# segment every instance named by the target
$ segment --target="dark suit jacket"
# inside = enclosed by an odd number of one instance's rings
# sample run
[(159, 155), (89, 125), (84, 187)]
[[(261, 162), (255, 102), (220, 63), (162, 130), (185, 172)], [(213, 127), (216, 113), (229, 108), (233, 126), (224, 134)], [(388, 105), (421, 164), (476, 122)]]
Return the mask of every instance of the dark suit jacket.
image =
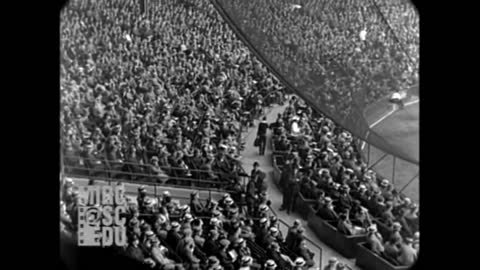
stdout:
[(332, 210), (327, 208), (328, 207), (324, 207), (320, 209), (319, 210), (317, 213), (321, 218), (328, 221), (333, 220), (335, 220), (335, 222), (338, 218), (338, 216), (336, 212)]
[(270, 259), (274, 260), (277, 265), (277, 269), (290, 269), (290, 264), (287, 262), (281, 257), (279, 252), (269, 249), (267, 251), (267, 255)]
[(138, 261), (143, 262), (145, 258), (143, 252), (140, 247), (134, 247), (131, 245), (127, 248), (126, 252), (127, 256), (133, 259)]
[(209, 238), (205, 242), (202, 249), (206, 254), (210, 256), (219, 252), (220, 247), (218, 243)]
[(267, 130), (269, 125), (265, 122), (261, 122), (259, 125), (259, 127), (257, 132), (257, 136), (266, 136)]
[(190, 202), (190, 207), (192, 211), (192, 214), (196, 216), (202, 215), (204, 212), (204, 207), (201, 203), (201, 202), (197, 200)]
[(179, 233), (172, 230), (170, 230), (167, 235), (167, 239), (166, 241), (169, 246), (174, 249), (176, 248), (182, 237), (181, 237)]
[(299, 254), (306, 262), (306, 266), (311, 267), (315, 264), (313, 260), (313, 256), (314, 256), (313, 252), (312, 252), (306, 248), (299, 248), (298, 252), (296, 253)]

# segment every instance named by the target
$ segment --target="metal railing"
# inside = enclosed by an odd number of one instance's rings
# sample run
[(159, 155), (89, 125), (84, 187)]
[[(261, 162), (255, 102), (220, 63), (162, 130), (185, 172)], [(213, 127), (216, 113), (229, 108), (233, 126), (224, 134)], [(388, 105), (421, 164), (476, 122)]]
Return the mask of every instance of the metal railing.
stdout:
[[(232, 183), (224, 180), (221, 176), (230, 176), (227, 172), (212, 171), (195, 169), (189, 169), (177, 167), (165, 167), (163, 166), (155, 167), (164, 170), (165, 174), (153, 174), (151, 164), (146, 164), (127, 162), (109, 161), (106, 159), (87, 158), (76, 156), (64, 156), (62, 169), (65, 176), (81, 178), (97, 179), (102, 180), (123, 182), (153, 184), (160, 184), (163, 186), (180, 187), (178, 188), (192, 187), (204, 189), (229, 190), (228, 188)], [(247, 178), (249, 177), (241, 166), (239, 166), (238, 176), (245, 187)], [(218, 180), (208, 177), (212, 174), (216, 176)], [(186, 174), (187, 170), (192, 176)]]
[[(319, 263), (318, 269), (322, 269), (323, 250), (322, 247), (309, 238), (305, 236), (305, 240), (310, 244), (316, 249), (318, 249)], [(283, 219), (279, 218), (278, 217), (274, 209), (270, 206), (269, 207), (271, 212), (276, 216), (278, 221), (287, 228), (287, 232), (291, 226), (286, 222)]]

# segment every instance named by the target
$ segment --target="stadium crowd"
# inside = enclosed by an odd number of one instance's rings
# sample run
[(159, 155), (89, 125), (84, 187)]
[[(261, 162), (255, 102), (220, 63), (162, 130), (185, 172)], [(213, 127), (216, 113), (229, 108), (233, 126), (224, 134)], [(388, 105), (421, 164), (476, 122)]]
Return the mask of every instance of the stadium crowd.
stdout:
[[(269, 104), (284, 102), (283, 87), (235, 36), (207, 0), (190, 1), (152, 0), (147, 13), (142, 11), (137, 1), (92, 1), (72, 0), (61, 13), (61, 128), (66, 169), (86, 166), (90, 177), (107, 168), (119, 178), (144, 179), (162, 183), (190, 184), (189, 178), (208, 180), (239, 188), (239, 178), (245, 175), (238, 161), (243, 146), (240, 137), (243, 127), (250, 125)], [(365, 103), (374, 102), (390, 91), (407, 88), (417, 83), (418, 57), (411, 65), (394, 41), (393, 34), (375, 23), (381, 19), (370, 1), (361, 7), (354, 1), (303, 1), (303, 8), (295, 10), (284, 1), (258, 1), (228, 0), (228, 5), (246, 13), (240, 15), (244, 28), (258, 36), (254, 42), (287, 80), (300, 89), (317, 94), (326, 111), (343, 119), (349, 112), (355, 90), (365, 90)], [(290, 212), (298, 194), (317, 200), (315, 209), (320, 217), (338, 222), (338, 229), (348, 235), (367, 234), (370, 247), (373, 251), (401, 265), (411, 265), (419, 249), (418, 206), (394, 190), (391, 184), (367, 169), (351, 135), (323, 116), (313, 113), (310, 108), (294, 101), (273, 125), (276, 150), (287, 151), (281, 184), (287, 192), (283, 208)], [(302, 224), (298, 220), (284, 238), (279, 231), (274, 216), (269, 215), (263, 175), (256, 165), (245, 192), (231, 193), (220, 202), (210, 201), (204, 206), (194, 194), (188, 207), (173, 204), (167, 193), (157, 202), (142, 194), (128, 213), (129, 246), (122, 253), (158, 269), (304, 269), (313, 265), (313, 254), (305, 246)], [(381, 0), (379, 5), (383, 11), (398, 19), (393, 29), (413, 28), (418, 34), (418, 21), (404, 5), (387, 5)], [(61, 207), (62, 232), (75, 238), (76, 194), (69, 188)], [(407, 45), (410, 56), (418, 54), (418, 35), (406, 33), (395, 34)], [(383, 224), (388, 228), (387, 235), (379, 233), (377, 227)], [(268, 16), (261, 10), (272, 10)], [(338, 266), (332, 258), (332, 269)]]
[[(64, 149), (64, 160), (67, 171), (86, 166), (90, 176), (104, 173), (108, 169), (116, 177), (140, 178), (163, 183), (170, 181), (177, 184), (192, 183), (181, 179), (196, 178), (235, 184), (226, 174), (231, 172), (242, 173), (238, 165), (239, 153), (243, 146), (240, 140), (241, 129), (253, 123), (253, 119), (259, 116), (265, 106), (277, 101), (282, 103), (282, 86), (249, 52), (233, 34), (212, 7), (208, 9), (202, 9), (182, 2), (170, 0), (150, 1), (148, 13), (142, 12), (137, 1), (90, 1), (73, 0), (61, 13), (61, 126)], [(200, 4), (205, 5), (209, 1), (203, 0)]]
[[(267, 1), (239, 0), (215, 0), (237, 24), (239, 29), (255, 47), (290, 84), (304, 91), (309, 98), (321, 107), (323, 111), (341, 123), (352, 113), (353, 105), (366, 106), (396, 91), (406, 90), (418, 84), (419, 25), (417, 12), (408, 1), (394, 1), (378, 0), (366, 1), (344, 0)], [(382, 19), (388, 16), (389, 24)]]
[[(233, 194), (226, 193), (218, 202), (210, 198), (203, 202), (196, 191), (192, 192), (189, 204), (182, 204), (172, 198), (171, 194), (167, 191), (157, 198), (147, 195), (145, 187), (140, 186), (136, 198), (124, 195), (127, 212), (124, 216), (126, 220), (128, 246), (114, 247), (116, 251), (137, 261), (142, 264), (147, 264), (155, 269), (307, 269), (315, 265), (313, 259), (315, 254), (306, 247), (304, 229), (301, 221), (296, 220), (286, 235), (282, 235), (277, 218), (269, 210), (268, 206), (260, 201), (247, 211), (234, 198)], [(60, 218), (61, 232), (76, 242), (78, 223), (78, 207), (85, 203), (71, 179), (67, 178), (61, 188), (62, 194)], [(262, 190), (257, 190), (259, 195)]]
[(340, 232), (346, 235), (357, 235), (366, 234), (371, 250), (381, 255), (394, 263), (402, 265), (411, 265), (415, 260), (419, 247), (419, 206), (407, 197), (398, 193), (388, 179), (383, 178), (368, 168), (357, 148), (357, 144), (349, 132), (345, 131), (327, 118), (315, 114), (299, 100), (293, 98), (283, 114), (279, 114), (277, 120), (270, 125), (274, 131), (273, 143), (275, 151), (283, 157), (282, 169), (279, 183), (284, 192), (284, 200), (281, 210), (293, 211), (296, 199), (301, 194), (304, 198), (315, 200), (314, 210), (318, 216), (327, 221), (332, 221)]

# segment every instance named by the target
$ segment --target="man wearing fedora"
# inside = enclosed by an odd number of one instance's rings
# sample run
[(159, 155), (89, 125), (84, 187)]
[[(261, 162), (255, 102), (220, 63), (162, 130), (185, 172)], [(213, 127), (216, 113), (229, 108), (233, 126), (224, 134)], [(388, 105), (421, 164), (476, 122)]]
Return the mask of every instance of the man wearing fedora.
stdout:
[(275, 270), (277, 267), (277, 265), (274, 260), (270, 259), (266, 261), (262, 269), (263, 270)]
[(410, 266), (414, 264), (417, 258), (417, 251), (414, 249), (412, 245), (414, 240), (411, 238), (406, 238), (405, 240), (401, 242), (399, 250), (399, 254), (397, 258), (397, 261), (403, 266)]
[(266, 144), (266, 138), (268, 127), (267, 118), (264, 116), (262, 119), (262, 120), (259, 125), (257, 133), (257, 138), (259, 141), (259, 146), (258, 144), (259, 150), (259, 155), (263, 156), (265, 152)]
[(333, 257), (331, 257), (328, 261), (328, 263), (324, 268), (323, 270), (337, 270), (338, 261), (337, 258)]
[(375, 225), (371, 225), (367, 230), (367, 239), (366, 239), (369, 246), (370, 250), (377, 254), (382, 255), (384, 251), (383, 240), (382, 236), (381, 235), (377, 230)]
[(324, 203), (325, 201), (325, 203), (322, 208), (319, 209), (317, 213), (322, 219), (329, 221), (337, 221), (338, 219), (338, 215), (334, 208), (333, 204), (333, 200), (329, 197), (325, 197)]

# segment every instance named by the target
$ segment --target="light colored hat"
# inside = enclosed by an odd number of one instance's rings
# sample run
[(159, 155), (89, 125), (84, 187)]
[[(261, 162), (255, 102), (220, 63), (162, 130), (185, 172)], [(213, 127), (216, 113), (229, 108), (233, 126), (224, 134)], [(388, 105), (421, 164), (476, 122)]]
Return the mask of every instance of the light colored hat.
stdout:
[(242, 265), (248, 265), (252, 263), (253, 262), (253, 258), (250, 256), (243, 256), (241, 260)]
[(193, 220), (193, 218), (191, 214), (187, 213), (184, 217), (187, 222), (189, 222)]
[(383, 179), (380, 184), (380, 186), (384, 187), (388, 186), (389, 182), (389, 180), (385, 179)]
[(294, 262), (296, 266), (301, 267), (303, 267), (305, 265), (305, 261), (302, 257), (298, 257)]
[(392, 225), (393, 228), (398, 230), (402, 228), (401, 224), (398, 222), (394, 222)]
[(274, 260), (269, 259), (269, 260), (266, 261), (265, 266), (267, 268), (276, 268), (277, 266)]
[(278, 232), (278, 228), (274, 227), (271, 227), (269, 230), (271, 234), (277, 234)]
[(259, 210), (262, 212), (264, 212), (268, 211), (268, 206), (266, 204), (262, 204), (259, 206)]
[(227, 197), (225, 200), (225, 204), (230, 206), (231, 205), (234, 203), (233, 199), (231, 197)]
[(338, 259), (336, 257), (332, 257), (328, 260), (329, 264), (332, 264), (338, 262)]
[(260, 224), (264, 224), (267, 223), (267, 218), (264, 217), (260, 219)]
[(149, 230), (145, 232), (146, 236), (149, 237), (153, 237), (154, 235), (153, 231)]

